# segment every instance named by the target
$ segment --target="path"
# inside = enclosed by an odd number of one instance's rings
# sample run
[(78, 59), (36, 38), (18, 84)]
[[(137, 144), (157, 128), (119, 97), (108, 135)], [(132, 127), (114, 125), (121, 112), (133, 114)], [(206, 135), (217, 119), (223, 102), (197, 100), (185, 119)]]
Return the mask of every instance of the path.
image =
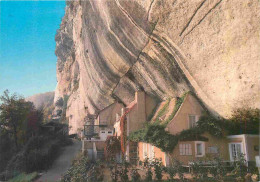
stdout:
[(75, 140), (73, 140), (73, 144), (64, 148), (62, 153), (61, 154), (54, 162), (51, 168), (38, 179), (37, 178), (36, 182), (55, 182), (59, 180), (64, 173), (68, 170), (70, 166), (72, 161), (79, 151), (80, 151), (81, 147), (81, 141)]

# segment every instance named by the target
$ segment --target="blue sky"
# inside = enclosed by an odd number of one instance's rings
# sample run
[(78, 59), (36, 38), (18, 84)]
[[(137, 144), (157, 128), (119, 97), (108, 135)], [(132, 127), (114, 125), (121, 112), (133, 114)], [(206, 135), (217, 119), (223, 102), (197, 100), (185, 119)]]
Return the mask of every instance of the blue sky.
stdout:
[(37, 93), (41, 93), (54, 90), (57, 82), (56, 79), (56, 63), (57, 59), (55, 55), (55, 35), (65, 11), (65, 1), (50, 1), (46, 2), (40, 1), (0, 1), (0, 94), (2, 94), (4, 90), (9, 89), (10, 92), (15, 92), (26, 97)]

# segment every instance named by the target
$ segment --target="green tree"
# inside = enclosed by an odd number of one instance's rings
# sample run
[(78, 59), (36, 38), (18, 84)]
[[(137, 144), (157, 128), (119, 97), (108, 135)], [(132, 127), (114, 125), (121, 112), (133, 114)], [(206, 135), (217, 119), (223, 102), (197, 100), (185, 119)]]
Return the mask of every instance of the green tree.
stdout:
[(10, 133), (13, 137), (16, 149), (17, 151), (20, 143), (24, 143), (25, 141), (26, 136), (26, 132), (28, 117), (29, 113), (35, 108), (31, 102), (26, 102), (24, 98), (19, 96), (15, 94), (10, 95), (8, 90), (6, 90), (0, 98), (0, 126), (2, 129), (4, 134), (5, 133)]
[(240, 108), (234, 111), (233, 112), (232, 116), (227, 122), (227, 123), (229, 134), (259, 134), (260, 113), (260, 111), (259, 109), (247, 108)]
[(44, 116), (43, 116), (44, 114), (42, 110), (38, 110), (34, 109), (34, 106), (29, 112), (27, 118), (27, 122), (25, 124), (27, 125), (26, 130), (26, 140), (30, 139), (29, 138), (38, 134), (40, 125), (42, 123)]

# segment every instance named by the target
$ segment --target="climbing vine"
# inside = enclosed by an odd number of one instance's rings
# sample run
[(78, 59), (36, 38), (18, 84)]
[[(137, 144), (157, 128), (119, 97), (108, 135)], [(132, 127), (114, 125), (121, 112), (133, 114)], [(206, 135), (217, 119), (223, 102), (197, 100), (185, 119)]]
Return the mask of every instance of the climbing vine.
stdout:
[(156, 123), (152, 124), (148, 124), (142, 129), (135, 132), (130, 133), (129, 140), (136, 142), (141, 142), (150, 143), (159, 148), (163, 151), (166, 152), (172, 152), (175, 147), (178, 143), (179, 141), (190, 140), (207, 140), (207, 138), (202, 136), (203, 133), (208, 132), (212, 135), (216, 137), (220, 137), (223, 136), (221, 123), (220, 121), (216, 119), (212, 120), (212, 116), (208, 115), (205, 115), (200, 118), (196, 127), (189, 129), (183, 131), (178, 134), (174, 135), (171, 134), (167, 131), (165, 131), (165, 125), (156, 124)]
[(165, 152), (171, 152), (175, 147), (179, 141), (200, 140), (205, 141), (208, 139), (201, 135), (207, 132), (211, 135), (219, 138), (224, 136), (223, 131), (228, 131), (228, 134), (259, 134), (260, 109), (244, 108), (235, 110), (231, 118), (227, 119), (217, 118), (211, 115), (207, 112), (203, 114), (197, 122), (197, 125), (194, 127), (183, 131), (175, 135), (170, 134), (169, 132), (165, 130), (166, 125), (162, 125), (157, 123), (150, 123), (145, 125), (144, 128), (132, 133), (130, 133), (129, 140), (137, 142), (141, 142), (150, 143), (159, 148)]
[(105, 142), (105, 146), (104, 150), (106, 158), (106, 159), (111, 160), (111, 159), (115, 159), (117, 153), (119, 153), (121, 149), (120, 139), (116, 136), (111, 136), (107, 137), (107, 138)]

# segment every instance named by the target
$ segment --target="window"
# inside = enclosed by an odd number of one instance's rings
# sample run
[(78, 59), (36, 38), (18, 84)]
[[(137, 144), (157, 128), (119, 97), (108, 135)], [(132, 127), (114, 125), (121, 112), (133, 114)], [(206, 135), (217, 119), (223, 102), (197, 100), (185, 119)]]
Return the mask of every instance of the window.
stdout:
[(147, 156), (147, 143), (143, 143), (143, 158), (145, 159)]
[(202, 155), (202, 145), (203, 144), (199, 143), (197, 145), (197, 153), (195, 154), (199, 155)]
[(194, 115), (189, 115), (189, 128), (192, 128), (196, 126), (196, 121), (197, 123), (196, 116)]
[(215, 154), (219, 153), (218, 152), (218, 147), (214, 146), (210, 146), (209, 148), (208, 146), (208, 153)]
[(108, 131), (108, 134), (112, 134), (112, 131)]
[(201, 157), (205, 155), (205, 146), (204, 142), (195, 142), (195, 151), (196, 157)]
[(229, 149), (231, 161), (235, 161), (239, 156), (242, 152), (242, 144), (240, 143), (230, 143), (229, 145)]
[(105, 133), (105, 131), (101, 131), (101, 133)]
[(179, 144), (180, 155), (192, 155), (191, 144)]
[(149, 152), (149, 159), (154, 159), (155, 155), (154, 150), (154, 146), (150, 144), (148, 144)]

